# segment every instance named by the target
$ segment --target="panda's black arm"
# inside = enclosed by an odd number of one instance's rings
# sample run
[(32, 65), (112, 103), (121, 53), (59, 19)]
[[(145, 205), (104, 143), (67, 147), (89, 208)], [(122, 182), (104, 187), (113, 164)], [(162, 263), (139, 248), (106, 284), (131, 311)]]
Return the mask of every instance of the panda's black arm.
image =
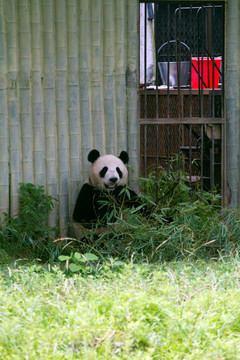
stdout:
[(124, 203), (125, 206), (130, 207), (134, 206), (135, 208), (141, 205), (142, 205), (142, 203), (139, 198), (135, 191), (128, 187), (119, 185), (114, 191), (114, 194), (116, 198), (120, 203)]
[(73, 215), (73, 219), (77, 222), (84, 224), (96, 220), (97, 216), (94, 210), (94, 195), (96, 195), (93, 186), (89, 185), (90, 184), (85, 183), (82, 187), (80, 191), (74, 208)]
[(133, 189), (127, 188), (128, 191), (130, 196), (129, 197), (128, 199), (126, 196), (125, 204), (126, 202), (126, 206), (130, 207), (134, 206), (136, 208), (141, 205), (143, 205), (135, 191), (131, 190)]

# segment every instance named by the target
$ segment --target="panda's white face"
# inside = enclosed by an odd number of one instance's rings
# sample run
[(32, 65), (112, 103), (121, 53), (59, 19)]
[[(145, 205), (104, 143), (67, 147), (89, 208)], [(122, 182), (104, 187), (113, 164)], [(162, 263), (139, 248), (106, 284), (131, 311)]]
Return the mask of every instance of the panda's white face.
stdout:
[(104, 155), (97, 158), (93, 163), (90, 168), (89, 173), (89, 177), (88, 182), (94, 186), (100, 189), (109, 191), (113, 190), (118, 185), (127, 185), (128, 172), (126, 167), (121, 159), (113, 155)]

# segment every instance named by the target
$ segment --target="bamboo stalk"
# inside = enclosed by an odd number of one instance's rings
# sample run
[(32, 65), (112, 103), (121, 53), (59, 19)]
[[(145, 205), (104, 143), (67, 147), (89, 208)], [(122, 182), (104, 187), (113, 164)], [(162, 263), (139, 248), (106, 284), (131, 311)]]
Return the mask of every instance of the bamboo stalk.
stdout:
[(20, 105), (21, 140), (22, 150), (23, 181), (27, 183), (33, 183), (33, 145), (32, 122), (31, 103), (30, 80), (31, 58), (31, 45), (30, 22), (28, 2), (27, 0), (20, 0), (17, 2), (18, 8), (17, 7), (18, 15), (19, 51), (19, 75)]
[(91, 96), (92, 100), (91, 105), (93, 136), (93, 147), (99, 149), (102, 153), (104, 149), (105, 138), (103, 115), (103, 94), (102, 90), (103, 72), (102, 49), (102, 43), (103, 39), (102, 30), (102, 15), (103, 7), (102, 0), (92, 0), (91, 3), (91, 27), (92, 31), (91, 36), (91, 55), (92, 65), (91, 88)]
[(111, 0), (104, 0), (103, 19), (103, 24), (104, 28), (103, 35), (104, 36), (103, 43), (104, 48), (103, 67), (104, 72), (103, 77), (104, 108), (105, 128), (105, 132), (106, 138), (105, 148), (107, 153), (116, 153), (116, 125), (115, 121), (116, 117), (115, 109), (114, 86), (114, 73), (115, 59), (114, 55), (115, 42), (114, 44), (115, 36), (115, 28), (114, 24), (115, 12), (114, 2)]
[(240, 22), (239, 18), (240, 10), (240, 6), (239, 1), (233, 1), (235, 0), (229, 2), (228, 11), (228, 20), (229, 26), (227, 26), (226, 55), (226, 77), (228, 81), (226, 83), (226, 114), (227, 118), (226, 127), (226, 162), (227, 184), (227, 188), (225, 191), (225, 200), (227, 200), (228, 204), (232, 209), (240, 206), (239, 172), (239, 152), (240, 142), (239, 138), (240, 134), (239, 124), (240, 110), (239, 104), (240, 94), (240, 87), (239, 89), (240, 79), (239, 61), (240, 47), (239, 43), (240, 37)]
[(80, 118), (79, 97), (79, 69), (78, 56), (79, 52), (78, 31), (78, 0), (70, 0), (67, 2), (68, 22), (67, 24), (68, 28), (68, 91), (68, 109), (69, 131), (69, 151), (70, 163), (69, 161), (70, 171), (69, 208), (69, 212), (70, 220), (79, 190), (79, 184), (83, 182), (81, 178), (82, 168), (80, 160), (81, 138), (81, 134), (79, 118)]
[(117, 134), (118, 154), (122, 150), (127, 150), (127, 139), (126, 135), (127, 131), (127, 125), (126, 102), (126, 79), (125, 75), (126, 57), (126, 53), (125, 49), (126, 45), (126, 0), (116, 0), (116, 10), (115, 27), (116, 31), (115, 42), (115, 67), (116, 71), (115, 80), (115, 86), (116, 116)]
[(80, 90), (80, 109), (81, 131), (81, 139), (82, 149), (81, 153), (82, 157), (81, 160), (83, 167), (83, 174), (84, 178), (87, 178), (89, 166), (89, 163), (87, 159), (87, 154), (92, 147), (92, 134), (94, 130), (92, 128), (91, 117), (90, 88), (91, 66), (90, 41), (91, 28), (90, 27), (90, 10), (89, 1), (80, 1), (79, 4), (79, 46), (80, 50), (79, 55), (79, 72), (80, 84), (79, 82)]
[(1, 218), (2, 212), (8, 212), (9, 204), (9, 173), (8, 164), (9, 160), (8, 151), (8, 125), (7, 120), (8, 120), (7, 97), (7, 81), (6, 77), (7, 69), (7, 59), (6, 40), (4, 12), (3, 4), (3, 0), (0, 0), (0, 47), (1, 51), (0, 58), (0, 155), (1, 153), (0, 160), (0, 216)]
[[(44, 69), (43, 73), (44, 87), (44, 109), (45, 131), (45, 136), (46, 178), (47, 190), (48, 194), (58, 198), (58, 190), (57, 183), (58, 185), (57, 170), (57, 147), (56, 138), (57, 140), (56, 123), (55, 98), (55, 83), (54, 79), (55, 69), (55, 53), (54, 30), (54, 26), (55, 20), (53, 10), (53, 0), (42, 0), (42, 7), (43, 31), (43, 62)], [(58, 213), (56, 208), (49, 214), (49, 225), (57, 225)]]
[(7, 38), (7, 54), (8, 76), (8, 103), (9, 125), (9, 160), (10, 194), (9, 214), (13, 214), (17, 212), (19, 199), (18, 198), (18, 185), (21, 180), (22, 172), (20, 160), (21, 156), (20, 135), (18, 103), (18, 96), (17, 65), (18, 61), (17, 57), (18, 51), (17, 42), (17, 18), (16, 5), (14, 0), (5, 1), (5, 14)]
[(68, 196), (69, 190), (69, 172), (68, 161), (69, 155), (68, 132), (67, 109), (67, 33), (66, 10), (66, 0), (58, 0), (55, 4), (56, 41), (56, 111), (57, 125), (58, 147), (58, 171), (59, 193), (59, 221), (61, 234), (66, 235), (69, 210), (69, 200)]
[(126, 77), (127, 99), (127, 110), (128, 132), (127, 130), (128, 138), (128, 149), (130, 157), (130, 162), (131, 166), (135, 169), (136, 173), (131, 177), (130, 173), (130, 183), (133, 187), (137, 187), (136, 178), (139, 172), (139, 161), (138, 132), (138, 122), (137, 105), (138, 97), (137, 99), (138, 87), (138, 34), (137, 29), (139, 9), (139, 4), (137, 0), (133, 0), (127, 3), (128, 7), (128, 12), (127, 16), (128, 18), (127, 37), (128, 41), (127, 52), (127, 66)]
[(32, 0), (31, 5), (31, 41), (32, 63), (32, 111), (33, 133), (33, 152), (34, 174), (34, 183), (46, 186), (45, 185), (45, 146), (44, 127), (43, 104), (43, 90), (42, 81), (43, 77), (42, 66), (42, 56), (41, 17), (41, 11), (40, 2), (37, 0)]

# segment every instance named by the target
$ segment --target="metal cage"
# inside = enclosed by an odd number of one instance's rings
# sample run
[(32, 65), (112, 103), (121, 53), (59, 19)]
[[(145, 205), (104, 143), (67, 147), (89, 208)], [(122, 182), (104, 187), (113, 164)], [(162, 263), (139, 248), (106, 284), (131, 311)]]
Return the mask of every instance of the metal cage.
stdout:
[[(198, 186), (208, 191), (218, 191), (223, 193), (225, 174), (224, 170), (225, 138), (224, 81), (224, 2), (219, 2), (159, 2), (140, 2), (140, 72), (139, 111), (141, 175), (146, 176), (158, 167), (169, 168), (170, 161), (177, 157), (179, 169), (185, 171), (189, 179), (191, 186)], [(164, 62), (164, 76), (159, 70)], [(188, 70), (181, 65), (189, 63)]]

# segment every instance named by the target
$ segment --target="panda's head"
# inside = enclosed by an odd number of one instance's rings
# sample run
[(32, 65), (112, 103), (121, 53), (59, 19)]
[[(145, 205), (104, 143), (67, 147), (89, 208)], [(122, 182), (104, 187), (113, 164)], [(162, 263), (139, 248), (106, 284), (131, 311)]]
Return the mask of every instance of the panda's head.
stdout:
[(88, 159), (92, 164), (90, 168), (89, 173), (88, 183), (100, 189), (109, 191), (114, 190), (116, 186), (121, 185), (127, 185), (128, 173), (127, 169), (125, 165), (129, 160), (128, 153), (123, 150), (118, 157), (109, 154), (100, 156), (100, 154), (98, 150), (95, 149), (90, 151), (88, 155)]

